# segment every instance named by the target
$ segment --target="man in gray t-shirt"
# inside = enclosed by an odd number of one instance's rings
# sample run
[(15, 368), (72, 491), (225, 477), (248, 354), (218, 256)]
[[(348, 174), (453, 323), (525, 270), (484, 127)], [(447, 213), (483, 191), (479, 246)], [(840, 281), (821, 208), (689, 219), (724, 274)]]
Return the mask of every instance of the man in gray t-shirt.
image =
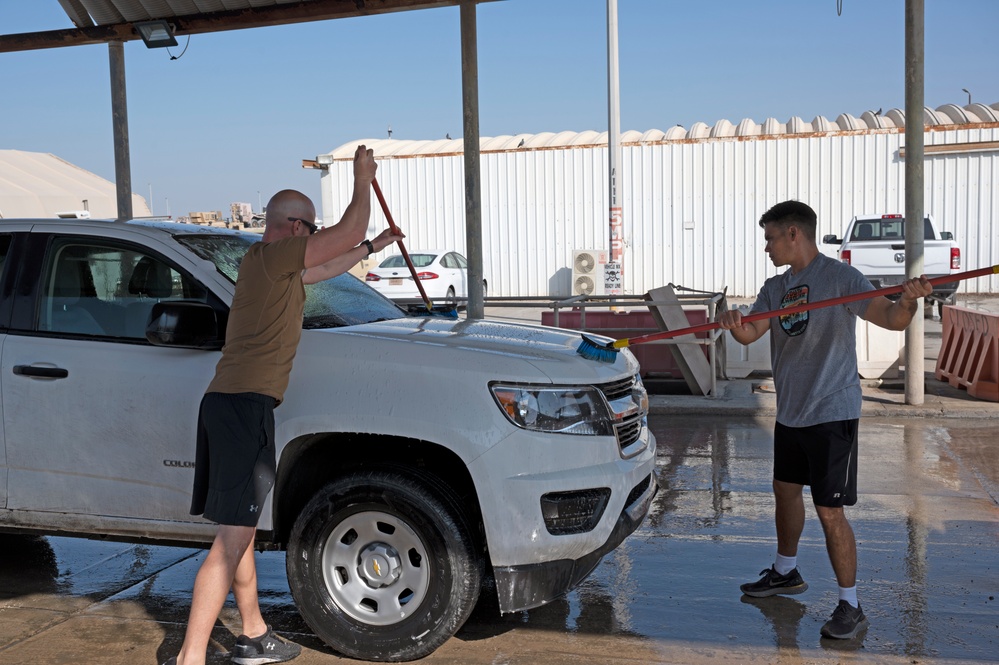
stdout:
[[(804, 526), (803, 486), (808, 485), (825, 535), (827, 549), (839, 586), (839, 604), (821, 630), (823, 637), (850, 639), (869, 624), (856, 597), (856, 540), (843, 507), (857, 503), (858, 427), (862, 397), (857, 365), (855, 332), (857, 317), (889, 330), (904, 330), (920, 307), (919, 299), (931, 294), (933, 288), (925, 276), (904, 282), (901, 297), (893, 302), (883, 296), (745, 323), (739, 310), (723, 311), (718, 322), (739, 342), (748, 346), (769, 331), (773, 373), (777, 399), (777, 414), (774, 432), (774, 482), (777, 553), (773, 566), (761, 572), (761, 580), (741, 585), (742, 592), (752, 597), (802, 593), (808, 588), (796, 567), (797, 546)], [(765, 312), (872, 290), (873, 286), (857, 269), (820, 254), (815, 241), (817, 221), (815, 212), (804, 203), (788, 200), (769, 209), (759, 220), (766, 242), (765, 250), (775, 266), (790, 266), (787, 271), (765, 281), (751, 312)]]

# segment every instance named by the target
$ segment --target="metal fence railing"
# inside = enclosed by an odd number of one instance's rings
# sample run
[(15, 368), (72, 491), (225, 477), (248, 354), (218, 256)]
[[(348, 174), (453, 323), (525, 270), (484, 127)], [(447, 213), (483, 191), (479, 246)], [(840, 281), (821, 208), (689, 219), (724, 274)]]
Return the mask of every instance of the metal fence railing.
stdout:
[[(650, 300), (647, 295), (588, 296), (580, 295), (564, 298), (539, 296), (527, 297), (489, 297), (485, 299), (485, 308), (498, 318), (528, 319), (538, 323), (542, 321), (542, 312), (552, 311), (552, 326), (563, 327), (565, 312), (578, 313), (578, 325), (569, 325), (570, 329), (596, 333), (619, 339), (627, 335), (632, 337), (661, 331), (655, 327), (637, 330), (633, 327), (623, 328), (611, 328), (604, 325), (587, 325), (587, 312), (604, 311), (620, 312), (637, 311), (648, 311), (655, 306), (676, 306), (676, 301)], [(725, 351), (723, 331), (716, 329), (707, 333), (706, 337), (680, 341), (673, 339), (650, 341), (650, 345), (676, 345), (689, 344), (707, 346), (711, 377), (710, 397), (717, 397), (717, 379), (720, 371), (724, 379), (724, 357)], [(727, 308), (725, 293), (698, 291), (672, 285), (677, 297), (686, 312), (690, 308), (703, 308), (706, 312), (706, 321), (715, 321), (720, 308)], [(507, 317), (494, 309), (516, 310), (516, 314)]]

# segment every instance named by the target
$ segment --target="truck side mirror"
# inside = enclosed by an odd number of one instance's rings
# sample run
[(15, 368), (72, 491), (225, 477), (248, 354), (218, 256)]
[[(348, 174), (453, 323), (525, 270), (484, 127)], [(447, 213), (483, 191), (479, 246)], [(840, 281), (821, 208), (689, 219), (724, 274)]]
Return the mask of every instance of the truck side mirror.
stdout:
[(940, 234), (940, 238), (943, 240), (953, 240), (953, 233), (951, 232), (945, 231), (941, 231)]
[(220, 350), (225, 342), (219, 335), (219, 328), (215, 310), (208, 304), (198, 301), (167, 301), (154, 304), (149, 323), (146, 328), (146, 338), (152, 345), (207, 350)]
[(831, 234), (823, 236), (822, 241), (825, 244), (842, 244), (842, 240), (834, 235)]

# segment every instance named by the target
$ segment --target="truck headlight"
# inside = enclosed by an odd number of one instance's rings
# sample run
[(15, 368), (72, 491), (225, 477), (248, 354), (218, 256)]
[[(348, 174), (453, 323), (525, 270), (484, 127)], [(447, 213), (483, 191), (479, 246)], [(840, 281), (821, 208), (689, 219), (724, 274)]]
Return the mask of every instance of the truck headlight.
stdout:
[(499, 407), (516, 426), (532, 431), (553, 432), (577, 435), (614, 435), (612, 419), (602, 395), (597, 389), (590, 387), (540, 387), (495, 384), (491, 389)]

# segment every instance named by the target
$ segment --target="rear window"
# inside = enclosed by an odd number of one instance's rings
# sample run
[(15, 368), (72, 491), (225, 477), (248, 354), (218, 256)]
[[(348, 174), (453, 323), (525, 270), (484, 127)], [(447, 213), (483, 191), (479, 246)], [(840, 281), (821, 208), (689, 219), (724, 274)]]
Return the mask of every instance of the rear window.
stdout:
[[(905, 219), (897, 217), (865, 220), (858, 221), (852, 230), (850, 239), (855, 241), (882, 240), (904, 242), (905, 234)], [(924, 240), (931, 240), (935, 239), (929, 218), (924, 218)]]
[[(431, 265), (436, 257), (435, 254), (410, 253), (410, 258), (414, 266), (418, 268)], [(408, 267), (402, 255), (394, 255), (386, 258), (379, 266), (381, 268), (401, 268)]]

